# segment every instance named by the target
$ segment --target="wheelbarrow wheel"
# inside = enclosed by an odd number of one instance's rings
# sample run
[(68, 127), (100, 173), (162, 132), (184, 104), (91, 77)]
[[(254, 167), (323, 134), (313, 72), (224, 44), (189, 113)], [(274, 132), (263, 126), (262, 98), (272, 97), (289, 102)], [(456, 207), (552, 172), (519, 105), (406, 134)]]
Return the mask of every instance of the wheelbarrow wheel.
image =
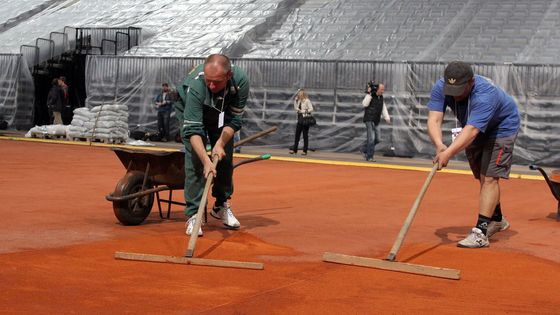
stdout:
[[(143, 196), (124, 201), (114, 201), (113, 206), (114, 214), (121, 223), (128, 226), (141, 224), (149, 214), (153, 205), (154, 199), (154, 192)], [(126, 174), (117, 184), (113, 196), (124, 196), (136, 193), (142, 191), (142, 187), (144, 178), (144, 173), (137, 171), (133, 171)], [(150, 180), (148, 179), (144, 188), (144, 190), (152, 188), (153, 186)]]

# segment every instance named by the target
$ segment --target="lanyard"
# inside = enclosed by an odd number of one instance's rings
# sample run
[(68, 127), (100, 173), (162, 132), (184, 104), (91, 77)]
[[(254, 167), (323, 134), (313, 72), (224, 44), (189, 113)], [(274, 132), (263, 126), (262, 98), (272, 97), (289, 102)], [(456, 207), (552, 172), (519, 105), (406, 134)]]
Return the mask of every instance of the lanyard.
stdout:
[[(227, 90), (228, 89), (224, 88), (224, 92), (223, 94), (221, 108), (219, 109), (215, 107), (214, 106), (214, 99), (213, 97), (211, 98), (212, 102), (212, 106), (209, 106), (212, 108), (216, 110), (220, 113), (222, 113), (224, 110), (225, 102), (225, 98), (227, 94)], [(213, 96), (214, 94), (211, 92)]]
[[(470, 113), (470, 105), (471, 95), (470, 92), (467, 101), (466, 121), (467, 123)], [(458, 115), (458, 108), (457, 101), (454, 100), (455, 110), (456, 117), (455, 122), (456, 128), (458, 128), (458, 124), (459, 120)]]

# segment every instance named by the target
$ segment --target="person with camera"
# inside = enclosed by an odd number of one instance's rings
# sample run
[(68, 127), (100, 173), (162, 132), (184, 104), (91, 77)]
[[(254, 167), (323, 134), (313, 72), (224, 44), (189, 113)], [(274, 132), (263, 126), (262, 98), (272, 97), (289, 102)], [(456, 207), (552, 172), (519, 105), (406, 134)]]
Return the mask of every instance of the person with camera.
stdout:
[(304, 144), (302, 152), (302, 155), (307, 155), (308, 147), (308, 135), (309, 129), (312, 124), (310, 119), (313, 111), (313, 106), (307, 94), (304, 89), (299, 89), (296, 94), (294, 101), (294, 108), (297, 113), (297, 122), (296, 127), (295, 138), (293, 147), (289, 151), (290, 154), (297, 154), (300, 137), (303, 131), (303, 136)]
[(367, 83), (366, 94), (362, 102), (364, 109), (364, 114), (363, 121), (366, 125), (367, 137), (364, 153), (365, 160), (374, 162), (375, 145), (380, 142), (380, 129), (379, 127), (381, 115), (387, 123), (391, 122), (387, 109), (384, 102), (383, 95), (385, 88), (383, 84), (377, 84), (371, 81)]

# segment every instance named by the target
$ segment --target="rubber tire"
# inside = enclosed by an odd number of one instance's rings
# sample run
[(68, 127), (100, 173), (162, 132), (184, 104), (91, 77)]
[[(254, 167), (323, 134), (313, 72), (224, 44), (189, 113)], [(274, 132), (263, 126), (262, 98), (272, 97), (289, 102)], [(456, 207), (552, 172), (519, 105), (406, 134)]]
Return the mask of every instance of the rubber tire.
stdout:
[[(149, 214), (153, 205), (154, 199), (154, 193), (152, 193), (147, 195), (125, 201), (113, 201), (113, 207), (114, 213), (119, 222), (126, 226), (132, 226), (141, 224)], [(137, 171), (133, 171), (128, 173), (122, 178), (118, 182), (115, 189), (114, 196), (122, 196), (132, 194), (141, 191), (145, 173)], [(153, 188), (153, 186), (149, 179), (148, 179), (144, 188), (145, 189)]]

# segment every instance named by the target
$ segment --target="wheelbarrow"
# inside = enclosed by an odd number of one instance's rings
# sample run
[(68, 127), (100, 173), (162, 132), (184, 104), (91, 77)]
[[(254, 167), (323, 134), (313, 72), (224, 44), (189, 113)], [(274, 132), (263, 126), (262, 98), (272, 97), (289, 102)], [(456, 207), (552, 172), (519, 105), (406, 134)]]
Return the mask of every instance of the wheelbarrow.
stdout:
[(554, 197), (555, 197), (558, 202), (558, 206), (556, 219), (560, 222), (560, 170), (552, 170), (550, 178), (544, 170), (536, 165), (531, 165), (529, 166), (531, 170), (537, 170), (542, 174), (550, 189)]
[[(106, 195), (107, 200), (113, 202), (113, 210), (116, 217), (123, 225), (139, 225), (145, 220), (152, 210), (154, 199), (156, 199), (160, 218), (164, 218), (162, 207), (162, 203), (167, 204), (167, 211), (165, 218), (170, 218), (171, 204), (186, 206), (184, 202), (172, 201), (173, 190), (184, 190), (185, 175), (184, 170), (184, 153), (179, 151), (169, 152), (135, 149), (113, 148), (113, 150), (126, 169), (126, 174), (118, 181), (114, 191)], [(277, 126), (266, 130), (235, 143), (234, 147), (239, 146), (277, 130)], [(268, 153), (257, 157), (243, 160), (234, 164), (234, 169), (241, 165), (271, 158)], [(169, 191), (168, 199), (162, 199), (159, 194), (164, 191)]]

